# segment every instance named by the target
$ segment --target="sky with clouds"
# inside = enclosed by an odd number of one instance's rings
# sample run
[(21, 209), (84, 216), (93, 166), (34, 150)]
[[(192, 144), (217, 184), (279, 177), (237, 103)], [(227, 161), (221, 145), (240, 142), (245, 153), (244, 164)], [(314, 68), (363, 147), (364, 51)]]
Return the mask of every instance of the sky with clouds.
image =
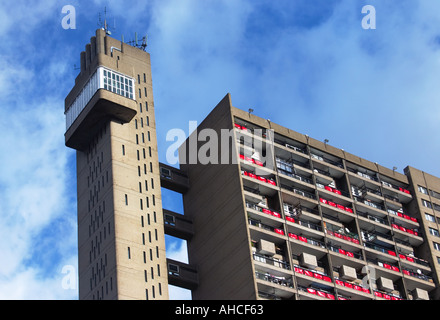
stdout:
[[(440, 177), (440, 143), (438, 137), (440, 118), (440, 2), (436, 0), (355, 0), (158, 0), (144, 1), (6, 0), (0, 7), (0, 37), (2, 44), (0, 54), (0, 202), (0, 299), (78, 299), (74, 283), (66, 286), (66, 277), (73, 276), (65, 266), (76, 268), (77, 254), (75, 152), (64, 146), (64, 99), (72, 86), (78, 71), (80, 53), (98, 28), (98, 14), (106, 9), (114, 38), (128, 40), (148, 34), (148, 50), (151, 55), (153, 83), (160, 160), (166, 163), (166, 132), (174, 127), (188, 131), (188, 121), (201, 122), (227, 93), (231, 94), (233, 105), (244, 110), (253, 108), (255, 114), (319, 140), (329, 139), (329, 144), (401, 172), (407, 164)], [(167, 256), (186, 262), (185, 244), (167, 236)], [(364, 5), (373, 5), (376, 10), (376, 29), (364, 30), (361, 25)], [(75, 7), (76, 29), (64, 29), (61, 23), (65, 4)], [(181, 212), (180, 196), (164, 190), (163, 201), (166, 208)], [(172, 288), (171, 298), (189, 299), (188, 291)]]

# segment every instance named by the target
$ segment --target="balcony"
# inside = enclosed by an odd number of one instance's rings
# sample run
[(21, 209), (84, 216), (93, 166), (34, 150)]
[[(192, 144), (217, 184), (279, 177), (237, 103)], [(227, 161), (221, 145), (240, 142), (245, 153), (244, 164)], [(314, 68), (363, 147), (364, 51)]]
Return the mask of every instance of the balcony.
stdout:
[(394, 246), (390, 245), (387, 246), (375, 244), (375, 243), (364, 240), (364, 246), (366, 250), (367, 254), (367, 257), (372, 255), (376, 258), (378, 253), (379, 255), (383, 261), (392, 262), (394, 263), (398, 261), (397, 255), (395, 251)]
[(360, 300), (371, 299), (371, 290), (365, 287), (361, 284), (361, 281), (349, 281), (339, 278), (335, 278), (335, 283), (337, 287), (338, 292), (342, 292), (346, 295), (350, 295), (353, 301), (354, 300)]
[(417, 229), (406, 228), (396, 223), (391, 223), (391, 226), (394, 232), (394, 238), (397, 239), (401, 240), (406, 241), (412, 246), (417, 246), (423, 243), (423, 239)]
[(267, 235), (276, 237), (283, 236), (285, 235), (284, 230), (282, 224), (278, 227), (275, 227), (265, 224), (258, 220), (249, 217), (248, 220), (249, 226), (254, 230), (258, 231), (262, 231), (264, 232), (259, 232), (259, 238), (265, 239), (267, 240), (271, 240), (272, 238), (267, 236)]
[(270, 282), (277, 285), (284, 286), (288, 288), (293, 288), (293, 281), (291, 277), (279, 276), (271, 275), (271, 274), (267, 272), (263, 273), (258, 271), (255, 272), (256, 278), (257, 279), (258, 279)]
[(242, 170), (243, 184), (244, 190), (256, 194), (261, 195), (272, 196), (276, 194), (278, 190), (276, 186), (276, 181), (271, 177), (265, 177), (257, 175), (250, 171)]
[(322, 229), (321, 225), (312, 222), (301, 218), (289, 216), (286, 216), (286, 220), (289, 222), (293, 223), (294, 225), (288, 223), (288, 230), (290, 230), (304, 233), (305, 235), (316, 236), (323, 236)]
[[(266, 255), (254, 252), (253, 257), (254, 261), (258, 264), (260, 269), (262, 269), (262, 267), (267, 267), (271, 269), (269, 269), (263, 270), (272, 273), (276, 272), (276, 269), (280, 270), (290, 270), (290, 264), (285, 261), (282, 259), (280, 259)], [(290, 274), (290, 272), (287, 273)], [(272, 268), (274, 267), (275, 269)]]
[(350, 199), (350, 195), (348, 192), (342, 191), (334, 187), (328, 186), (330, 185), (325, 185), (320, 183), (316, 183), (316, 186), (321, 189), (328, 191), (324, 194), (332, 196), (336, 195), (336, 198), (341, 198), (338, 196), (342, 196)]
[(402, 266), (406, 266), (419, 268), (429, 272), (431, 271), (431, 268), (429, 262), (423, 259), (418, 258), (413, 255), (407, 255), (400, 253), (398, 255), (401, 261)]
[(418, 288), (429, 291), (435, 288), (436, 287), (432, 277), (431, 277), (430, 273), (424, 272), (423, 271), (419, 269), (415, 270), (410, 268), (402, 268), (402, 273), (403, 273), (406, 285), (406, 288), (411, 291), (417, 288)]
[(331, 291), (316, 287), (312, 286), (307, 287), (303, 286), (298, 286), (298, 292), (300, 296), (300, 300), (336, 300), (336, 295)]
[(327, 248), (331, 254), (331, 258), (333, 262), (333, 265), (347, 265), (356, 268), (358, 268), (364, 265), (363, 255), (361, 250), (351, 250), (353, 249), (347, 250), (343, 249), (341, 246), (327, 242)]
[(377, 300), (405, 300), (400, 295), (378, 290), (377, 289), (373, 291), (373, 293)]
[(387, 211), (390, 215), (392, 215), (394, 219), (399, 220), (402, 225), (409, 226), (418, 227), (419, 225), (418, 220), (415, 218), (408, 215), (403, 212), (403, 209), (395, 210), (388, 208)]
[(363, 229), (369, 230), (372, 229), (376, 230), (383, 233), (389, 232), (390, 230), (388, 219), (381, 217), (379, 217), (370, 213), (364, 212), (357, 210), (356, 212), (358, 216), (359, 226)]
[(403, 187), (397, 185), (393, 183), (385, 181), (381, 181), (383, 187), (384, 195), (388, 195), (391, 196), (397, 200), (398, 198), (398, 202), (403, 203), (407, 203), (412, 200), (412, 196), (410, 192), (410, 191)]
[(276, 210), (267, 208), (248, 201), (245, 202), (247, 208), (254, 210), (260, 213), (264, 213), (264, 214), (272, 216), (276, 218), (281, 218), (281, 214), (277, 211)]
[(353, 177), (353, 175), (361, 178), (364, 179), (372, 181), (377, 182), (379, 181), (375, 173), (371, 173), (364, 170), (363, 171), (347, 166), (347, 170)]

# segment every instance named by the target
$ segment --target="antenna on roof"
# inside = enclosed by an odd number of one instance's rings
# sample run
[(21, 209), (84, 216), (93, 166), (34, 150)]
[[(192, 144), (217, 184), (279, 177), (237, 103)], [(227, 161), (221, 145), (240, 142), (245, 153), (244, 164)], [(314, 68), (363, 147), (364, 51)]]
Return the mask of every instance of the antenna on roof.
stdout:
[[(107, 22), (107, 11), (105, 6), (104, 11), (104, 21), (102, 21), (101, 14), (99, 12), (98, 25), (102, 30), (104, 30), (107, 35), (111, 35), (111, 31), (109, 29)], [(115, 18), (114, 20), (114, 25), (113, 29), (116, 29), (115, 22)]]
[(135, 47), (144, 50), (142, 51), (146, 51), (147, 43), (147, 35), (141, 38), (143, 39), (138, 40), (138, 36), (136, 31), (135, 33), (135, 40), (129, 41), (126, 43), (128, 44)]

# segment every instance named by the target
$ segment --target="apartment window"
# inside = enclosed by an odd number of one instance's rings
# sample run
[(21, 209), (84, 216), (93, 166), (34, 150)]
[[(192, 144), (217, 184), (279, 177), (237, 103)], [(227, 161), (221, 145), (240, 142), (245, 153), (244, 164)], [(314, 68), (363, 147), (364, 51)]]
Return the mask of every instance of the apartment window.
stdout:
[(428, 208), (432, 208), (432, 206), (431, 202), (430, 202), (426, 200), (422, 199), (422, 202), (423, 206), (424, 206)]
[(424, 187), (422, 186), (418, 186), (418, 191), (424, 194), (428, 194), (428, 190)]
[(133, 95), (134, 87), (132, 79), (124, 75), (108, 70), (103, 69), (103, 77), (104, 89), (108, 90), (115, 93), (122, 95), (128, 98), (133, 99)]
[(148, 88), (144, 87), (144, 94), (146, 98), (147, 96), (147, 89)]
[(146, 125), (149, 126), (149, 116), (147, 116), (146, 119)]
[(437, 259), (437, 263), (440, 264), (440, 257), (436, 257)]
[(435, 198), (440, 199), (440, 193), (436, 192), (432, 190), (429, 190), (430, 195)]
[(433, 206), (434, 210), (439, 211), (440, 211), (440, 205), (439, 205), (435, 203), (433, 203)]
[(433, 245), (436, 250), (440, 251), (440, 244), (436, 242), (433, 242)]
[(433, 228), (429, 228), (429, 232), (430, 234), (435, 236), (440, 237), (440, 234), (438, 230)]
[(147, 74), (143, 73), (144, 83), (146, 83), (146, 75)]
[(131, 259), (131, 255), (130, 248), (130, 247), (127, 248), (128, 258), (129, 259)]
[(125, 145), (122, 145), (122, 155), (125, 155)]
[(125, 204), (128, 205), (128, 196), (129, 195), (125, 194)]
[(142, 112), (142, 103), (139, 103), (139, 108), (141, 114)]
[(431, 222), (435, 222), (435, 217), (432, 215), (425, 213), (425, 218), (426, 220)]
[(140, 75), (138, 73), (138, 84), (140, 84)]

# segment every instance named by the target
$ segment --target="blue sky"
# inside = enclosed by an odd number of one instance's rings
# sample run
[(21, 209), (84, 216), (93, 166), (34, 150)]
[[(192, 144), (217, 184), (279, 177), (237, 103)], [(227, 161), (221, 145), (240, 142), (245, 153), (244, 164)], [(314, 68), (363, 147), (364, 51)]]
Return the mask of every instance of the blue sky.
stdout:
[[(80, 52), (98, 27), (98, 14), (107, 7), (109, 22), (116, 39), (132, 40), (136, 31), (140, 37), (147, 33), (151, 58), (160, 161), (166, 162), (166, 132), (177, 127), (187, 132), (189, 121), (201, 122), (214, 106), (229, 92), (234, 106), (244, 109), (253, 108), (255, 114), (319, 140), (329, 139), (329, 144), (401, 172), (407, 164), (440, 177), (438, 131), (440, 120), (440, 2), (436, 0), (377, 1), (373, 0), (211, 0), (93, 1), (43, 0), (39, 1), (7, 0), (0, 6), (0, 37), (2, 44), (0, 55), (0, 145), (3, 151), (0, 157), (0, 299), (77, 299), (77, 290), (63, 287), (63, 266), (77, 266), (75, 152), (64, 146), (64, 99), (72, 86), (78, 71)], [(366, 30), (361, 27), (363, 5), (373, 5), (376, 10), (376, 30)], [(180, 260), (186, 260), (185, 245), (167, 237), (167, 255)], [(65, 30), (61, 24), (65, 4), (76, 8), (76, 29)], [(181, 212), (180, 196), (164, 191), (163, 200), (165, 208)], [(187, 292), (173, 288), (171, 298), (189, 298)]]

